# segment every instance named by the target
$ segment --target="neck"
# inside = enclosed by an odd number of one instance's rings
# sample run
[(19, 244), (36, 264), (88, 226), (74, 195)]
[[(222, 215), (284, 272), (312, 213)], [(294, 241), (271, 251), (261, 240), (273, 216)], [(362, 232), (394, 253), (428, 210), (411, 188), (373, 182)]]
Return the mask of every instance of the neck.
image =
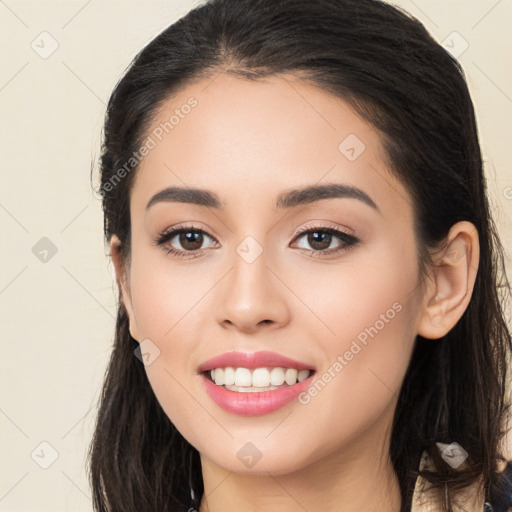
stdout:
[(253, 512), (267, 510), (274, 512), (295, 512), (299, 510), (321, 510), (325, 512), (359, 512), (363, 510), (379, 510), (379, 512), (399, 512), (401, 502), (400, 487), (389, 456), (389, 428), (385, 433), (367, 432), (327, 456), (291, 473), (274, 475), (269, 470), (266, 475), (252, 475), (236, 473), (225, 470), (206, 457), (201, 457), (204, 486), (205, 490), (199, 512), (232, 512), (236, 511)]

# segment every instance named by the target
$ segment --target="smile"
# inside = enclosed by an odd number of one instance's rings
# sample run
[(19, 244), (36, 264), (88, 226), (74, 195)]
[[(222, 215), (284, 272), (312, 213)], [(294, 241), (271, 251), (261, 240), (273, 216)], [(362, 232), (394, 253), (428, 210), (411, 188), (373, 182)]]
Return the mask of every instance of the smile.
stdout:
[(203, 363), (198, 369), (207, 394), (219, 407), (228, 412), (239, 415), (248, 416), (256, 416), (270, 413), (284, 407), (310, 386), (316, 370), (309, 365), (272, 352), (258, 352), (254, 353), (234, 352), (228, 352)]
[(230, 367), (218, 368), (210, 370), (209, 377), (217, 386), (223, 386), (229, 390), (239, 392), (253, 392), (270, 391), (283, 386), (291, 386), (308, 378), (312, 372), (309, 370), (299, 370), (291, 368), (275, 367), (273, 368), (269, 367), (257, 368), (253, 370), (241, 367), (236, 368)]

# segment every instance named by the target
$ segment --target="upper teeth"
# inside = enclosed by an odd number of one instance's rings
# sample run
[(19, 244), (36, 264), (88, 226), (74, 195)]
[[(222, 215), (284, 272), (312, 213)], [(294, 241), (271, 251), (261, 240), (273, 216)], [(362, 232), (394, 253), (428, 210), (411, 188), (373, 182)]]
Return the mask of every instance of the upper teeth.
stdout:
[(215, 384), (222, 386), (223, 385), (229, 386), (233, 385), (241, 387), (255, 387), (262, 388), (270, 386), (279, 386), (285, 384), (292, 385), (308, 378), (310, 374), (310, 370), (303, 370), (299, 371), (295, 369), (278, 367), (270, 368), (257, 368), (252, 370), (241, 367), (235, 368), (231, 367), (211, 369), (210, 373), (211, 377)]

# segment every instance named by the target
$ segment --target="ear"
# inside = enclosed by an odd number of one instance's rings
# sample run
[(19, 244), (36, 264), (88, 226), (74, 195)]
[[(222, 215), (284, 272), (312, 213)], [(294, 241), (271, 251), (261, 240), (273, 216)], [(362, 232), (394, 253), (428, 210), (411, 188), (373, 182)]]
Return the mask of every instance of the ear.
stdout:
[(452, 226), (445, 240), (446, 244), (440, 255), (434, 258), (435, 266), (426, 288), (421, 314), (418, 320), (417, 333), (426, 339), (439, 339), (451, 330), (462, 316), (468, 305), (474, 288), (479, 262), (479, 243), (478, 232), (472, 223), (465, 221), (461, 221)]
[(122, 243), (116, 235), (112, 235), (109, 244), (110, 253), (115, 271), (116, 281), (118, 288), (120, 300), (121, 300), (127, 312), (129, 320), (129, 326), (130, 334), (135, 340), (140, 341), (139, 334), (134, 314), (129, 281), (129, 269), (127, 264), (124, 260), (122, 253)]

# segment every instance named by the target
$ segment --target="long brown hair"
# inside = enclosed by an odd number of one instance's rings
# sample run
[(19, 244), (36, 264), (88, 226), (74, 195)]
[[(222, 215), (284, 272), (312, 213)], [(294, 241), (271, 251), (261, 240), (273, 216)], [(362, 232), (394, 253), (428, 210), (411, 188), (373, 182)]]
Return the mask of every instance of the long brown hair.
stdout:
[[(503, 251), (489, 208), (473, 106), (461, 66), (428, 33), (420, 22), (397, 8), (375, 0), (210, 0), (187, 14), (156, 37), (137, 55), (111, 95), (106, 114), (101, 161), (101, 188), (106, 242), (114, 234), (121, 240), (124, 258), (130, 258), (130, 192), (137, 166), (132, 159), (158, 106), (193, 80), (215, 75), (220, 70), (251, 80), (279, 73), (294, 73), (349, 102), (366, 119), (380, 130), (391, 168), (413, 197), (419, 260), (424, 271), (430, 267), (429, 250), (441, 242), (453, 224), (464, 219), (474, 224), (479, 234), (480, 262), (471, 301), (457, 325), (442, 339), (435, 342), (418, 337), (399, 397), (392, 430), (391, 457), (401, 488), (403, 512), (409, 510), (421, 453), (426, 449), (439, 469), (422, 475), (437, 486), (447, 486), (448, 496), (483, 476), (487, 498), (500, 490), (496, 471), (507, 408), (506, 385), (512, 343), (502, 308), (511, 291), (505, 272)], [(90, 447), (90, 477), (95, 511), (157, 512), (197, 510), (204, 490), (198, 451), (183, 438), (162, 410), (147, 380), (143, 364), (134, 354), (137, 344), (130, 336), (126, 311), (119, 303), (113, 351), (105, 378), (95, 432)], [(469, 453), (467, 470), (453, 469), (441, 460), (436, 441), (451, 443), (454, 439)]]

